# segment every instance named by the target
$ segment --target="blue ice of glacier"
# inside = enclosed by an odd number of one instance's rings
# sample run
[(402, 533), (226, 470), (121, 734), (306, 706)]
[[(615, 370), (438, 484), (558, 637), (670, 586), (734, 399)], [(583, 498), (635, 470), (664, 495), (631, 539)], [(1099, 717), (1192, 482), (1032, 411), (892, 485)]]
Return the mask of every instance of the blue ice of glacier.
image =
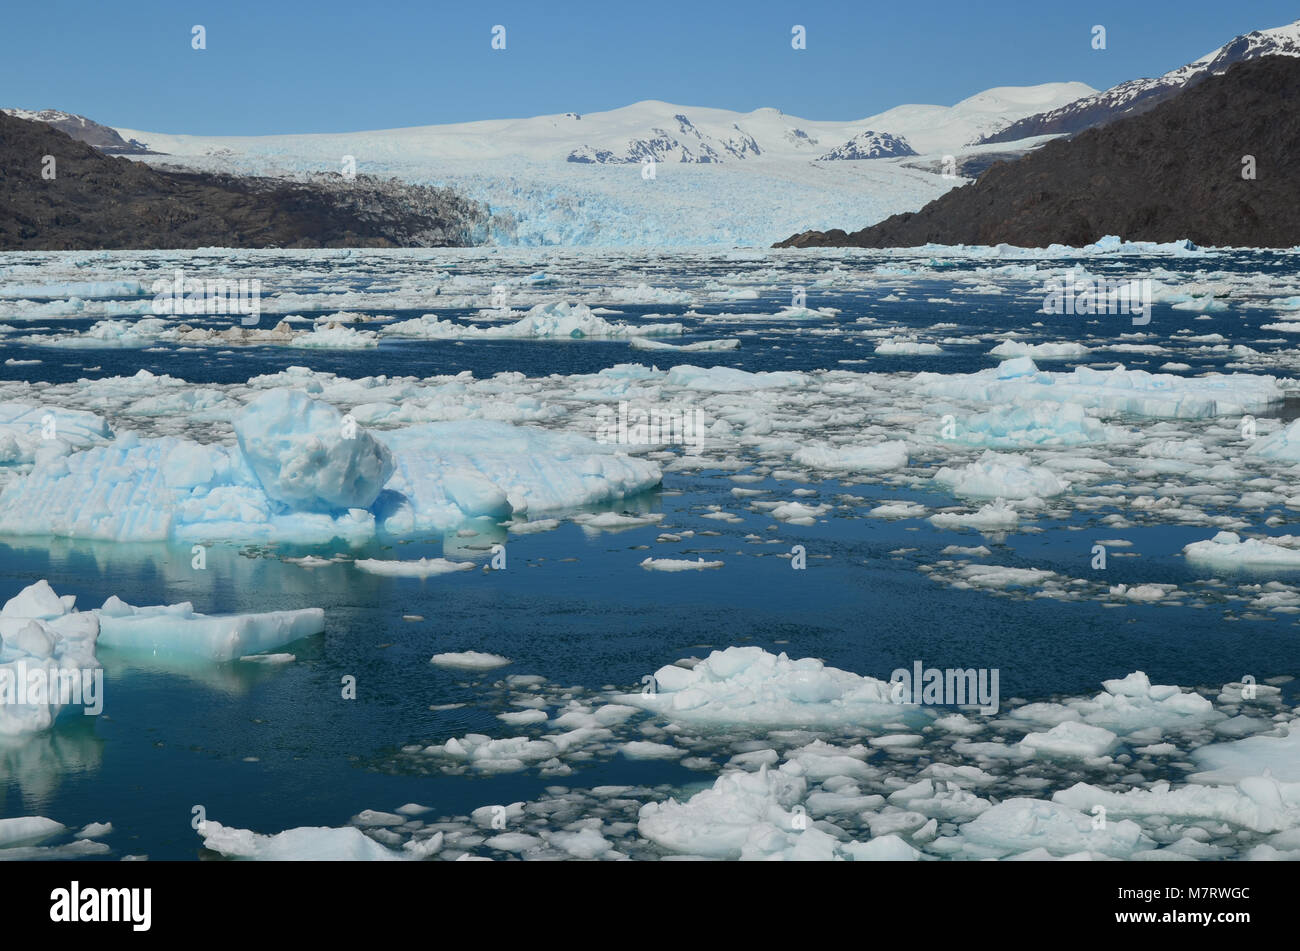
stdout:
[(10, 482), (0, 494), (0, 534), (51, 535), (119, 541), (285, 541), (323, 544), (338, 538), (359, 543), (381, 532), (446, 531), (472, 517), (512, 515), (598, 503), (641, 492), (660, 483), (660, 466), (583, 436), (482, 421), (445, 422), (383, 432), (367, 431), (333, 407), (297, 391), (276, 390), (253, 400), (234, 420), (238, 445), (204, 445), (179, 437), (143, 438), (132, 432), (72, 454), (38, 459), (31, 472)]

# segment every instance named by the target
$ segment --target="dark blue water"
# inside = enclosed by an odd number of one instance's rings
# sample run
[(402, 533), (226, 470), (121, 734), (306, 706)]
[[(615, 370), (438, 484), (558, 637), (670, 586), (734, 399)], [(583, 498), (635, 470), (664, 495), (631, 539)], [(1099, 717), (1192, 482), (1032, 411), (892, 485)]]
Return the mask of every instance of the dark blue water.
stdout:
[[(736, 503), (724, 473), (669, 473), (660, 489), (635, 504), (666, 515), (661, 525), (593, 536), (568, 522), (553, 532), (510, 537), (506, 571), (468, 571), (422, 580), (377, 577), (343, 563), (309, 570), (280, 558), (338, 549), (212, 547), (205, 572), (190, 569), (190, 548), (13, 538), (0, 545), (0, 589), (6, 597), (41, 577), (88, 608), (115, 594), (136, 605), (191, 601), (204, 614), (323, 606), (328, 630), (283, 649), (297, 655), (292, 665), (167, 665), (148, 657), (100, 649), (107, 672), (104, 716), (65, 715), (51, 733), (0, 749), (0, 815), (46, 814), (68, 825), (111, 820), (113, 854), (194, 859), (202, 850), (190, 822), (196, 804), (221, 823), (270, 833), (301, 825), (340, 825), (364, 808), (389, 810), (413, 800), (452, 816), (486, 804), (536, 798), (555, 781), (530, 771), (494, 777), (443, 775), (398, 753), (403, 745), (437, 743), (472, 732), (511, 737), (528, 731), (495, 719), (508, 706), (497, 681), (508, 674), (541, 674), (557, 685), (636, 689), (642, 676), (673, 660), (732, 645), (751, 644), (882, 678), (919, 659), (927, 665), (1000, 668), (1002, 696), (1030, 699), (1096, 693), (1102, 680), (1144, 669), (1157, 684), (1220, 685), (1250, 673), (1261, 680), (1294, 670), (1296, 631), (1289, 618), (1245, 616), (1200, 587), (1178, 552), (1208, 535), (1204, 526), (1069, 529), (1085, 522), (1042, 520), (1043, 532), (990, 540), (972, 532), (935, 531), (922, 521), (862, 518), (872, 499), (911, 498), (932, 506), (952, 505), (952, 497), (859, 485), (817, 484), (822, 502), (845, 491), (865, 501), (810, 528), (781, 524)], [(843, 368), (864, 370), (968, 372), (995, 364), (986, 344), (949, 346), (941, 357), (875, 358), (873, 341), (854, 336), (791, 334), (800, 324), (706, 324), (690, 320), (685, 342), (755, 329), (738, 351), (678, 355), (632, 351), (625, 343), (386, 341), (375, 351), (326, 352), (260, 346), (231, 353), (47, 348), (5, 344), (5, 358), (42, 359), (40, 366), (0, 366), (0, 377), (58, 382), (152, 370), (200, 383), (236, 382), (298, 364), (349, 376), (589, 372), (623, 362), (721, 364), (752, 370)], [(1170, 582), (1194, 592), (1187, 605), (1104, 607), (1094, 600), (1064, 602), (954, 589), (916, 570), (941, 559), (944, 545), (991, 545), (1000, 564), (1053, 570), (1067, 578), (1088, 578), (1093, 538), (1130, 538), (1141, 558), (1112, 558), (1105, 584)], [(1079, 339), (1104, 327), (1071, 333), (1035, 311), (1042, 294), (1028, 282), (1000, 297), (963, 297), (959, 307), (928, 304), (925, 297), (950, 297), (951, 282), (909, 285), (907, 301), (882, 305), (878, 293), (809, 299), (809, 305), (841, 307), (840, 318), (816, 325), (849, 327), (858, 316), (921, 329), (941, 320), (960, 324), (953, 336), (1049, 323), (1034, 339)], [(676, 764), (613, 758), (578, 765), (563, 784), (700, 783), (702, 777)], [(1277, 314), (1238, 310), (1190, 325), (1192, 315), (1159, 305), (1145, 330), (1162, 334), (1182, 325), (1256, 346), (1257, 326)], [(470, 649), (503, 654), (513, 665), (481, 676), (431, 666), (432, 653)], [(441, 554), (455, 542), (436, 537), (349, 552), (359, 556), (413, 559)], [(723, 570), (664, 574), (639, 568), (645, 556), (722, 559)], [(699, 311), (769, 313), (789, 300), (773, 295)], [(745, 519), (736, 525), (703, 518), (707, 505), (721, 505)], [(806, 572), (776, 556), (796, 543), (809, 551)], [(678, 314), (685, 309), (621, 306), (626, 314)], [(680, 543), (655, 543), (660, 531), (696, 531)], [(764, 482), (774, 498), (790, 498), (791, 483)], [(1265, 255), (1248, 263), (1252, 271), (1286, 266)], [(341, 678), (356, 677), (357, 699), (342, 699)], [(749, 534), (780, 537), (780, 545), (752, 545)], [(93, 321), (56, 321), (57, 330), (83, 329)]]

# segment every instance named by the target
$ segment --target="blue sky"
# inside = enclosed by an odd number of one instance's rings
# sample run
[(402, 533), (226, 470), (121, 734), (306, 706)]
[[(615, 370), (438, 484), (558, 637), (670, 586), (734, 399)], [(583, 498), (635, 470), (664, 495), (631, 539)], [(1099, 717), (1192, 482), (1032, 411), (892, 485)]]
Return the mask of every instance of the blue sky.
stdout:
[[(7, 3), (0, 43), (0, 105), (66, 109), (117, 126), (164, 132), (208, 134), (345, 131), (613, 108), (646, 98), (742, 110), (771, 106), (810, 119), (854, 119), (909, 101), (948, 104), (991, 86), (1079, 80), (1099, 88), (1180, 65), (1246, 31), (1282, 25), (1300, 17), (1295, 3), (1148, 0), (1115, 2), (896, 0), (682, 2), (678, 0), (497, 3), (413, 2), (190, 0)], [(807, 27), (807, 49), (795, 52), (789, 43), (793, 24)], [(191, 26), (207, 28), (207, 50), (191, 50)], [(1089, 46), (1094, 23), (1107, 27), (1106, 51)], [(491, 50), (491, 28), (506, 26), (506, 50)]]

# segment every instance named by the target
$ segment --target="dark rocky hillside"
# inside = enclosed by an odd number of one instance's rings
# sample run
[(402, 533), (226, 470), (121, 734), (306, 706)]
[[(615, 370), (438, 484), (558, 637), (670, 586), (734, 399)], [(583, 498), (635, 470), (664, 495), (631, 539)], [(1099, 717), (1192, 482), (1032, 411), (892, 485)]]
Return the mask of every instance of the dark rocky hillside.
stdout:
[[(488, 221), (486, 209), (449, 191), (359, 175), (350, 182), (337, 175), (318, 175), (302, 180), (230, 176), (151, 167), (136, 161), (107, 155), (47, 125), (0, 114), (0, 250), (137, 249), (182, 249), (206, 246), (250, 248), (279, 247), (410, 247), (465, 246), (481, 242)], [(42, 177), (47, 155), (54, 157), (54, 179)]]
[[(1187, 237), (1198, 245), (1288, 247), (1300, 245), (1300, 58), (1274, 56), (1239, 63), (1222, 75), (1209, 78), (1148, 112), (1088, 130), (1071, 139), (1056, 140), (1014, 162), (994, 164), (972, 184), (952, 190), (914, 213), (899, 214), (859, 231), (804, 232), (779, 243), (778, 247), (832, 246), (911, 247), (929, 243), (1040, 246), (1056, 243), (1083, 246), (1111, 233), (1127, 240), (1172, 241)], [(1243, 156), (1255, 156), (1256, 179), (1243, 179)]]

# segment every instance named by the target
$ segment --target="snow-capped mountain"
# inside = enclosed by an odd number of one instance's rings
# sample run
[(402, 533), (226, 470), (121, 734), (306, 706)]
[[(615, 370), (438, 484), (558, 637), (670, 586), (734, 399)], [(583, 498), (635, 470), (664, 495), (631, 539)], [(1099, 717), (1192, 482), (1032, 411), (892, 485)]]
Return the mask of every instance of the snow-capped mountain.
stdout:
[(1144, 112), (1209, 76), (1221, 73), (1238, 62), (1271, 55), (1300, 57), (1300, 19), (1286, 26), (1244, 34), (1190, 63), (1154, 78), (1135, 79), (1059, 107), (1017, 121), (982, 138), (983, 143), (1007, 142), (1047, 134), (1070, 134), (1123, 117)]
[[(871, 161), (816, 161), (871, 132), (934, 158), (983, 151), (966, 147), (974, 138), (1024, 117), (1096, 92), (1080, 82), (992, 89), (951, 106), (907, 105), (856, 121), (807, 120), (767, 107), (746, 113), (648, 100), (613, 110), (352, 133), (239, 137), (187, 136), (119, 129), (164, 156), (146, 161), (188, 165), (209, 170), (279, 176), (343, 170), (351, 159), (357, 172), (450, 188), (491, 208), (491, 240), (502, 245), (638, 245), (767, 244), (799, 229), (830, 226), (851, 214), (866, 222), (918, 208), (961, 181), (939, 175), (937, 166), (911, 167), (903, 151)], [(656, 161), (656, 175), (643, 177), (645, 159)]]
[(745, 113), (706, 107), (689, 107), (651, 100), (600, 113), (577, 113), (351, 133), (248, 137), (202, 137), (118, 129), (123, 136), (138, 139), (153, 150), (175, 156), (201, 156), (223, 150), (246, 155), (308, 154), (368, 156), (422, 161), (441, 160), (517, 158), (585, 164), (638, 164), (648, 158), (675, 164), (717, 164), (768, 159), (814, 159), (868, 131), (904, 138), (918, 152), (954, 151), (1025, 116), (1066, 104), (1097, 91), (1082, 83), (1054, 83), (1035, 86), (994, 88), (950, 106), (905, 105), (857, 121), (806, 120), (768, 107)]
[(864, 160), (900, 156), (911, 156), (917, 154), (904, 137), (869, 130), (860, 133), (848, 142), (818, 157), (818, 161)]
[(630, 139), (622, 154), (585, 145), (571, 151), (566, 160), (570, 162), (612, 164), (639, 164), (645, 161), (707, 164), (723, 161), (724, 157), (742, 159), (760, 154), (761, 150), (753, 138), (733, 123), (734, 136), (723, 139), (710, 135), (696, 127), (685, 114), (678, 113), (672, 117), (676, 124), (676, 129), (652, 128), (653, 137)]
[(49, 109), (36, 111), (17, 108), (7, 108), (0, 111), (16, 118), (46, 123), (76, 139), (110, 154), (144, 154), (147, 150), (140, 143), (123, 139), (114, 129), (80, 115)]

